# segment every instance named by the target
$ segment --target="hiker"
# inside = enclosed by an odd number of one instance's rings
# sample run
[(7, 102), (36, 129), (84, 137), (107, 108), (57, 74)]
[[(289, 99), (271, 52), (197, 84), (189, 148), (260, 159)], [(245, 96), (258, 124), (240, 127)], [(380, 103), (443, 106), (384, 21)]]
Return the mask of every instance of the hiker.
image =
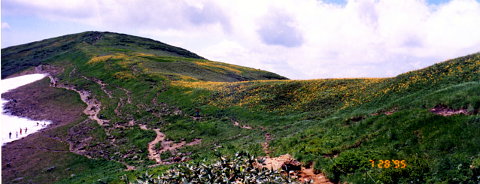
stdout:
[(22, 129), (20, 127), (20, 136), (22, 133)]
[(12, 133), (10, 131), (9, 133), (9, 139), (11, 139), (11, 137)]
[(18, 132), (16, 132), (16, 138), (18, 138)]
[(37, 126), (39, 126), (39, 122), (37, 122)]
[(27, 134), (27, 127), (25, 127), (25, 134)]

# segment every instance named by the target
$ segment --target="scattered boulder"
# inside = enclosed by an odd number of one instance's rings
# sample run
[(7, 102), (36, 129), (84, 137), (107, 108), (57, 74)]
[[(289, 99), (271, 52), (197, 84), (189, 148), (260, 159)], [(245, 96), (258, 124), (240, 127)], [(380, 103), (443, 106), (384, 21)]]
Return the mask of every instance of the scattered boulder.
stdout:
[(295, 160), (291, 159), (293, 160), (289, 160), (285, 162), (284, 163), (282, 167), (285, 171), (296, 171), (301, 170), (301, 167), (302, 165), (299, 161)]
[(11, 181), (14, 183), (20, 182), (25, 178), (21, 177), (18, 177), (20, 178), (16, 178)]
[(46, 172), (50, 172), (56, 169), (56, 168), (57, 167), (53, 166), (48, 168), (47, 167)]
[(178, 156), (174, 157), (173, 160), (174, 162), (178, 162), (182, 161), (182, 157)]
[(349, 122), (358, 122), (366, 118), (362, 116), (354, 116), (346, 120)]

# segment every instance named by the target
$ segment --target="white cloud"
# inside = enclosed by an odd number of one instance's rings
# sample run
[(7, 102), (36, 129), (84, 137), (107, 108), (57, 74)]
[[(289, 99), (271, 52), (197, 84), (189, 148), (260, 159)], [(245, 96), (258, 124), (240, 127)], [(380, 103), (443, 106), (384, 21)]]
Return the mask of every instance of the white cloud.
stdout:
[(1, 22), (1, 29), (9, 29), (10, 27), (10, 25), (6, 22)]
[(257, 1), (235, 0), (228, 1), (202, 0), (169, 1), (145, 0), (105, 1), (87, 0), (70, 1), (56, 0), (33, 1), (21, 0), (2, 1), (2, 11), (6, 11), (8, 15), (25, 14), (47, 18), (51, 20), (68, 20), (91, 25), (103, 30), (120, 31), (149, 37), (189, 49), (212, 60), (216, 60), (273, 71), (291, 78), (366, 77), (384, 77), (430, 65), (436, 62), (480, 51), (480, 2), (473, 0), (453, 0), (447, 3), (436, 5), (427, 4), (425, 0), (348, 0), (345, 5), (330, 4), (315, 0), (273, 0)]

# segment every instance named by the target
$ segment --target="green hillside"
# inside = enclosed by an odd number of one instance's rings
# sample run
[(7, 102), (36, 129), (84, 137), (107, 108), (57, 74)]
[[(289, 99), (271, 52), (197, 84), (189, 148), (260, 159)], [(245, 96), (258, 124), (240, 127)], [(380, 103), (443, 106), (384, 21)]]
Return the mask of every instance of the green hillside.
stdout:
[[(377, 79), (342, 79), (291, 81), (261, 81), (226, 83), (198, 82), (176, 82), (179, 90), (192, 99), (205, 99), (192, 101), (198, 105), (213, 106), (219, 109), (211, 113), (212, 117), (221, 112), (230, 117), (254, 126), (268, 127), (274, 138), (271, 145), (275, 155), (289, 153), (304, 163), (315, 163), (315, 168), (324, 172), (332, 181), (349, 181), (355, 183), (407, 183), (411, 181), (420, 183), (461, 182), (479, 182), (480, 138), (479, 122), (480, 96), (480, 54), (475, 54), (440, 63), (424, 69), (403, 74), (393, 78)], [(373, 169), (369, 160), (389, 160), (405, 160), (411, 164), (407, 169)], [(440, 116), (429, 111), (435, 108), (447, 111), (464, 110), (467, 115)], [(199, 90), (210, 91), (208, 97), (198, 97), (190, 95)]]
[[(480, 183), (480, 72), (480, 53), (470, 55), (436, 64), (427, 68), (406, 73), (393, 78), (381, 78), (298, 80), (289, 80), (276, 74), (255, 69), (206, 60), (191, 52), (148, 39), (113, 33), (85, 32), (2, 49), (2, 78), (42, 64), (45, 71), (53, 73), (59, 84), (68, 84), (79, 90), (91, 91), (91, 97), (101, 103), (100, 119), (109, 121), (101, 127), (92, 121), (86, 125), (68, 125), (63, 128), (70, 131), (79, 126), (91, 126), (88, 130), (79, 131), (75, 136), (92, 138), (73, 140), (73, 144), (87, 144), (80, 155), (87, 156), (104, 168), (79, 170), (74, 173), (52, 171), (58, 183), (91, 183), (96, 182), (121, 183), (127, 179), (132, 181), (136, 179), (147, 180), (178, 166), (178, 164), (162, 164), (176, 157), (193, 165), (198, 164), (210, 164), (216, 161), (218, 153), (231, 158), (238, 151), (247, 151), (256, 157), (268, 154), (272, 157), (288, 153), (308, 167), (311, 163), (315, 169), (323, 173), (333, 182), (371, 183)], [(181, 146), (176, 151), (160, 153), (161, 163), (149, 158), (148, 144), (156, 138), (154, 130), (164, 133), (167, 139), (177, 143), (191, 143), (201, 139), (201, 143)], [(384, 168), (372, 167), (370, 160), (405, 160), (406, 168)], [(26, 177), (41, 183), (48, 181), (42, 174), (25, 172)], [(118, 168), (110, 169), (117, 163), (136, 167), (136, 171), (124, 171)], [(16, 177), (4, 176), (1, 182), (10, 183)], [(164, 149), (160, 143), (154, 149)]]
[(83, 32), (83, 33), (68, 35), (11, 47), (2, 49), (2, 79), (17, 72), (42, 64), (47, 64), (55, 61), (60, 57), (70, 56), (91, 58), (90, 64), (100, 61), (124, 61), (117, 63), (122, 67), (126, 67), (149, 70), (143, 72), (151, 74), (161, 74), (166, 77), (175, 78), (185, 74), (185, 79), (194, 80), (227, 81), (237, 81), (267, 79), (286, 79), (286, 78), (273, 73), (250, 68), (237, 66), (224, 63), (209, 61), (187, 50), (157, 41), (145, 38), (122, 34), (106, 32)]

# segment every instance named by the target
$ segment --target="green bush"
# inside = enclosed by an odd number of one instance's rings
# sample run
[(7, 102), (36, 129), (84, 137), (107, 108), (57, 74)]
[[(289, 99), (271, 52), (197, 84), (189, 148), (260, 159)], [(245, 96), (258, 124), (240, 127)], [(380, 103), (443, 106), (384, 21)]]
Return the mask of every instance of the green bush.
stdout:
[(155, 176), (146, 172), (137, 178), (137, 181), (130, 182), (126, 176), (122, 177), (122, 180), (127, 183), (166, 183), (226, 183), (295, 183), (295, 181), (287, 176), (285, 176), (274, 170), (270, 170), (263, 168), (261, 169), (254, 166), (254, 163), (257, 161), (253, 155), (243, 152), (239, 153), (236, 153), (234, 157), (225, 157), (218, 154), (217, 153), (218, 159), (215, 163), (206, 165), (207, 164), (201, 163), (193, 164), (183, 163), (167, 171), (163, 175)]

